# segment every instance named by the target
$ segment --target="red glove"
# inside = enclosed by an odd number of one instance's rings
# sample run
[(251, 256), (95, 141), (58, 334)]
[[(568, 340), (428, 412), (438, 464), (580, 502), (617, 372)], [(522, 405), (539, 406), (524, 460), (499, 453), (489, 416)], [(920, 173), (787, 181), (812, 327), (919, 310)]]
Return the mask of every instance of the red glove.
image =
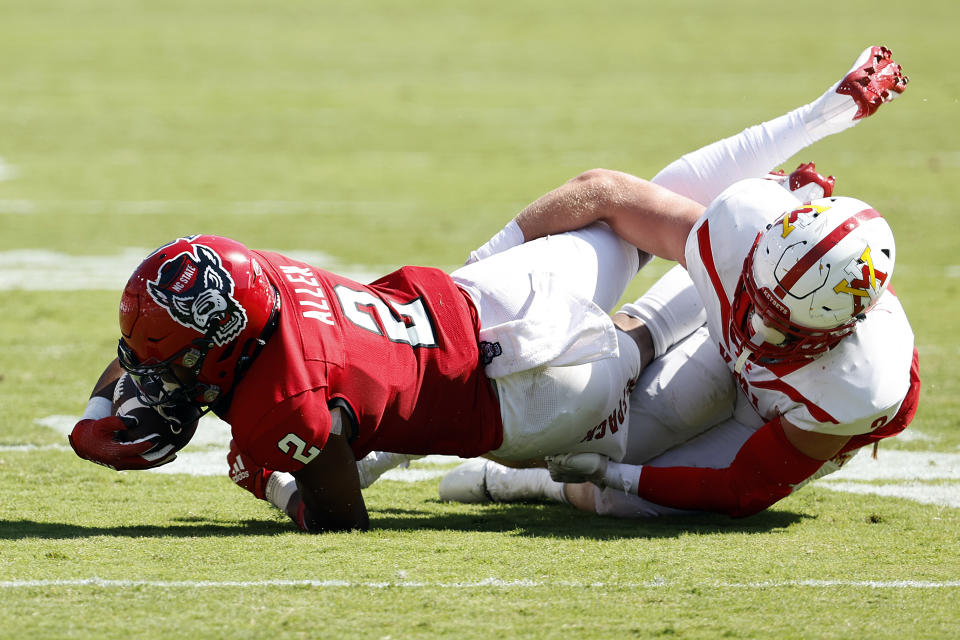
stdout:
[(98, 420), (84, 419), (79, 421), (68, 438), (73, 449), (79, 457), (116, 470), (140, 470), (159, 466), (173, 460), (175, 455), (151, 459), (143, 456), (156, 446), (159, 440), (159, 436), (124, 442), (123, 435), (128, 428), (121, 418), (114, 416), (109, 416)]
[(231, 440), (227, 459), (230, 477), (235, 484), (249, 491), (257, 498), (266, 500), (265, 489), (268, 480), (273, 471), (258, 466), (248, 458), (241, 453), (234, 440)]

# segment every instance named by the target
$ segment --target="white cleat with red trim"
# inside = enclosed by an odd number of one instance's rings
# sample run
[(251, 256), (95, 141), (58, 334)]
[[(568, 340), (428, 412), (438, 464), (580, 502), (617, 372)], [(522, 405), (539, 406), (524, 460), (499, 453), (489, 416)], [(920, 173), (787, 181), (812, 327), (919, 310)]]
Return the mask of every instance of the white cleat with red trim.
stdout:
[(902, 72), (901, 66), (892, 59), (892, 52), (883, 46), (871, 46), (862, 52), (852, 67), (839, 82), (834, 85), (817, 100), (809, 105), (810, 111), (805, 118), (809, 132), (817, 138), (839, 132), (856, 124), (860, 120), (874, 114), (883, 103), (890, 102), (904, 91), (909, 79)]

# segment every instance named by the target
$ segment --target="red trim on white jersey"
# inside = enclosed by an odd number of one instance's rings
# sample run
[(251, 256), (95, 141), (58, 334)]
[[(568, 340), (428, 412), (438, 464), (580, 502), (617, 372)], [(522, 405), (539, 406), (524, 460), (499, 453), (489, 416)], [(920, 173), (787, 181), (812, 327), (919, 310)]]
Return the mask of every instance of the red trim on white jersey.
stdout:
[(724, 346), (729, 343), (729, 322), (731, 307), (715, 265), (710, 239), (709, 220), (705, 220), (697, 231), (698, 247), (702, 263), (707, 272), (715, 291), (720, 304), (721, 322), (723, 329)]
[(839, 424), (840, 422), (819, 406), (804, 396), (796, 389), (779, 378), (774, 378), (776, 379), (763, 381), (752, 380), (751, 385), (755, 387), (774, 391), (782, 393), (795, 402), (803, 404), (817, 421), (825, 423)]
[(902, 432), (912, 421), (918, 408), (921, 383), (919, 375), (919, 359), (918, 350), (914, 348), (910, 371), (910, 386), (905, 397), (893, 419), (869, 433), (854, 435), (843, 449), (840, 454), (869, 444), (873, 444), (882, 439), (895, 436)]

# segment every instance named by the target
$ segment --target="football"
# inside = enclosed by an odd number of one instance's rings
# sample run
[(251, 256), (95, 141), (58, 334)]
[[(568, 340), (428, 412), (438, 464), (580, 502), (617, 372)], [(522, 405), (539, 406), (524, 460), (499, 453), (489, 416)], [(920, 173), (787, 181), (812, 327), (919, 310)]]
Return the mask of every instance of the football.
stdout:
[(163, 453), (167, 455), (181, 449), (188, 443), (195, 433), (200, 415), (200, 410), (192, 406), (181, 406), (163, 405), (154, 407), (143, 404), (138, 397), (136, 385), (127, 372), (117, 380), (113, 395), (113, 413), (127, 424), (127, 432), (120, 435), (127, 441), (133, 441), (156, 434), (160, 436), (156, 450), (166, 449)]

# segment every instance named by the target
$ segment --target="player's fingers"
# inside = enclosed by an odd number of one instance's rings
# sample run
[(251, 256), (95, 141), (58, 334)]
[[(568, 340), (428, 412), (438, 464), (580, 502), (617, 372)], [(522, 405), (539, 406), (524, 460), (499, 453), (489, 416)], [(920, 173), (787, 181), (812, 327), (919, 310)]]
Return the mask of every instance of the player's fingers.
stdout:
[(122, 441), (112, 440), (113, 449), (121, 457), (139, 456), (148, 452), (156, 446), (160, 438), (159, 434), (155, 433), (130, 441)]
[(125, 431), (127, 426), (118, 418), (112, 417), (93, 421), (82, 421), (76, 425), (69, 438), (72, 446), (80, 457), (117, 468), (125, 459), (145, 453), (154, 447), (160, 434), (155, 434), (132, 441), (126, 442), (117, 439), (118, 433)]
[(174, 461), (177, 457), (176, 453), (167, 453), (159, 457), (146, 455), (126, 457), (118, 461), (116, 465), (117, 470), (143, 470), (150, 469), (162, 466)]

